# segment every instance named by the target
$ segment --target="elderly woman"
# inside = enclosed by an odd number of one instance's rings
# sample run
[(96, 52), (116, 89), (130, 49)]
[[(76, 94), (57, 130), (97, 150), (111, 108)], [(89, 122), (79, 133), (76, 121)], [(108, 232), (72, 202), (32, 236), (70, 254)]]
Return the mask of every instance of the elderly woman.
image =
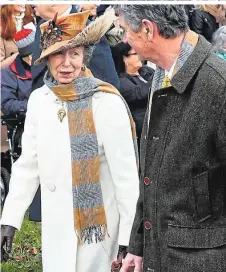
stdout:
[(1, 220), (2, 230), (2, 246), (6, 247), (6, 251), (10, 251), (15, 229), (19, 230), (25, 213), (31, 202), (40, 183), (41, 184), (42, 202), (42, 232), (43, 272), (103, 272), (110, 271), (112, 261), (116, 259), (119, 247), (121, 252), (128, 244), (131, 228), (134, 217), (139, 184), (136, 158), (137, 150), (135, 138), (135, 127), (128, 109), (122, 98), (114, 87), (95, 78), (84, 67), (91, 55), (92, 47), (109, 28), (115, 17), (112, 9), (86, 27), (89, 12), (84, 12), (53, 19), (41, 26), (42, 53), (37, 62), (46, 61), (49, 68), (44, 79), (45, 85), (32, 93), (29, 100), (24, 132), (22, 142), (22, 155), (13, 167), (9, 193), (6, 200)]
[(213, 36), (213, 40), (212, 45), (213, 45), (213, 49), (219, 57), (220, 57), (225, 60), (226, 60), (226, 26), (222, 26), (215, 32)]

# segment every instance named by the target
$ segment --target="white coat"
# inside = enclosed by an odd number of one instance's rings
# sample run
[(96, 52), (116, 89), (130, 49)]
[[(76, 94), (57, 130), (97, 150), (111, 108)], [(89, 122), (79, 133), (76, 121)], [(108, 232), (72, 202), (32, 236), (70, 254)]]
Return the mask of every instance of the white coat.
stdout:
[(92, 101), (94, 121), (98, 140), (100, 167), (100, 179), (107, 220), (107, 224), (109, 236), (101, 243), (77, 245), (77, 239), (73, 225), (73, 210), (70, 139), (68, 131), (68, 120), (66, 116), (61, 124), (56, 114), (63, 104), (49, 88), (45, 85), (31, 94), (29, 101), (24, 133), (22, 139), (22, 155), (13, 166), (9, 193), (6, 200), (2, 215), (1, 224), (13, 226), (20, 229), (25, 213), (33, 199), (39, 185), (41, 183), (42, 219), (42, 248), (43, 272), (108, 272), (112, 261), (116, 259), (118, 245), (128, 245), (132, 225), (135, 213), (136, 204), (139, 193), (139, 183), (132, 137), (129, 118), (124, 103), (117, 95), (99, 92), (93, 95)]

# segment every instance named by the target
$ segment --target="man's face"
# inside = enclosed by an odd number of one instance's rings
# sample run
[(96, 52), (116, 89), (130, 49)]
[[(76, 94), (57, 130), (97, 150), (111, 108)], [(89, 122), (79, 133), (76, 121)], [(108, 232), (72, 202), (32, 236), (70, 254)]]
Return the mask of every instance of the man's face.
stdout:
[(147, 60), (149, 59), (150, 51), (150, 47), (149, 49), (150, 44), (148, 40), (148, 37), (145, 28), (142, 26), (140, 31), (136, 32), (133, 31), (125, 21), (123, 17), (121, 16), (119, 16), (119, 23), (122, 28), (123, 28), (124, 32), (124, 37), (123, 41), (126, 43), (128, 43), (135, 51), (138, 55), (140, 60)]
[(49, 13), (51, 10), (51, 5), (46, 4), (44, 5), (45, 4), (41, 4), (39, 5), (35, 5), (34, 11), (35, 11), (36, 16), (38, 16), (45, 20), (49, 20), (50, 19), (49, 17)]
[(78, 77), (81, 71), (81, 69), (83, 65), (84, 47), (83, 48), (82, 46), (74, 48), (58, 52), (49, 56), (48, 61), (50, 71), (55, 80), (56, 80), (61, 84), (66, 84), (70, 83)]
[(89, 10), (90, 12), (90, 16), (96, 16), (97, 12), (97, 7), (100, 5), (92, 4), (84, 4), (80, 5), (82, 11), (86, 11)]

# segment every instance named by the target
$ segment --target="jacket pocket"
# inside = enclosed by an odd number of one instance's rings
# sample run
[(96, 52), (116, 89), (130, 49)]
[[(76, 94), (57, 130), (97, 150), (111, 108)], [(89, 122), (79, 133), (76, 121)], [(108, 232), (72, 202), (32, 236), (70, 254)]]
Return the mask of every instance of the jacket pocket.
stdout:
[(182, 227), (170, 226), (169, 224), (167, 234), (167, 245), (171, 247), (184, 248), (203, 249), (207, 249), (219, 247), (225, 245), (226, 245), (226, 226), (224, 227), (208, 228), (192, 228)]
[(204, 172), (192, 178), (192, 179), (194, 191), (195, 205), (195, 212), (196, 218), (198, 222), (202, 222), (206, 220), (212, 216), (212, 214), (210, 202), (209, 190), (208, 181), (209, 183), (208, 176), (208, 172)]

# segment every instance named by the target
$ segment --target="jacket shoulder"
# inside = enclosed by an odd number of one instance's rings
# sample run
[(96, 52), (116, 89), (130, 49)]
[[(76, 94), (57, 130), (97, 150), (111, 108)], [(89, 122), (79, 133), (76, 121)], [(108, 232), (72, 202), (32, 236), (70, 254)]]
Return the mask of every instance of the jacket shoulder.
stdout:
[(36, 101), (43, 98), (43, 96), (45, 96), (49, 91), (48, 87), (45, 85), (43, 85), (43, 86), (39, 88), (34, 90), (31, 94), (29, 99), (32, 100), (36, 100)]
[(208, 58), (207, 58), (205, 63), (207, 67), (206, 68), (211, 71), (212, 77), (212, 76), (214, 81), (215, 77), (217, 77), (221, 80), (226, 83), (226, 61), (217, 56), (215, 53), (211, 53)]

